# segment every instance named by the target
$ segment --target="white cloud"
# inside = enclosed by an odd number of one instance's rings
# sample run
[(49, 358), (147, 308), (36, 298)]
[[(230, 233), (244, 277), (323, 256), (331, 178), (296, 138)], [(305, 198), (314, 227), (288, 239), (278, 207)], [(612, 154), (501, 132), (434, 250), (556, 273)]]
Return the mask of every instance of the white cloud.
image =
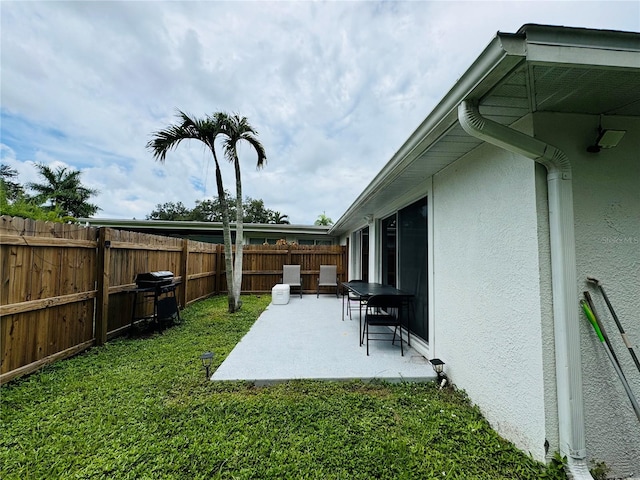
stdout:
[[(183, 144), (168, 154), (166, 163), (160, 166), (145, 147), (152, 133), (173, 122), (177, 107), (197, 117), (223, 110), (247, 116), (266, 148), (269, 162), (261, 172), (254, 169), (255, 155), (242, 150), (244, 195), (263, 199), (267, 207), (289, 215), (293, 223), (312, 223), (322, 211), (336, 220), (499, 31), (514, 32), (525, 22), (638, 31), (640, 27), (638, 2), (217, 2), (213, 1), (191, 2), (0, 2), (2, 54), (2, 125), (3, 161), (18, 169), (21, 182), (36, 181), (33, 162), (38, 161), (81, 169), (86, 186), (100, 190), (96, 200), (102, 217), (144, 218), (157, 203), (181, 201), (191, 208), (199, 198), (216, 194), (211, 155), (197, 143)], [(226, 187), (233, 191), (233, 173), (228, 164), (223, 166)]]

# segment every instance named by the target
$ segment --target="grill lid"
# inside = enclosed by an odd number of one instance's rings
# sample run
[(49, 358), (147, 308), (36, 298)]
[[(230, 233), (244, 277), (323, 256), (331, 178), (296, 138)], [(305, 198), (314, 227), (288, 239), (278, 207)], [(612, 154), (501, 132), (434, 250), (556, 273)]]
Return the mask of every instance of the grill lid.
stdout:
[(173, 272), (169, 271), (157, 271), (153, 272), (149, 272), (137, 274), (135, 280), (136, 284), (140, 287), (146, 287), (167, 285), (172, 283), (174, 278)]

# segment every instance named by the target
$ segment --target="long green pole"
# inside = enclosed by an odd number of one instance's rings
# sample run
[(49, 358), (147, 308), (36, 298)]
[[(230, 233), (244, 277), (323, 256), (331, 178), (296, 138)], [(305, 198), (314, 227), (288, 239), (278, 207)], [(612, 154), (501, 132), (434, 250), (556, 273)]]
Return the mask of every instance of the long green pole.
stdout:
[(622, 372), (622, 367), (620, 362), (616, 355), (606, 330), (597, 313), (592, 299), (589, 292), (583, 292), (584, 297), (596, 323), (609, 350), (613, 358)]
[(630, 353), (638, 371), (640, 372), (640, 361), (637, 356), (635, 352), (632, 344), (629, 340), (627, 335), (621, 323), (618, 318), (616, 313), (611, 304), (602, 284), (598, 279), (591, 277), (587, 277), (587, 281), (594, 283), (598, 287), (613, 318), (624, 342)]
[(628, 396), (638, 420), (640, 421), (640, 407), (620, 367), (613, 356), (605, 341), (604, 337), (594, 314), (589, 306), (587, 301), (581, 299), (580, 304), (587, 318), (591, 324), (616, 371)]

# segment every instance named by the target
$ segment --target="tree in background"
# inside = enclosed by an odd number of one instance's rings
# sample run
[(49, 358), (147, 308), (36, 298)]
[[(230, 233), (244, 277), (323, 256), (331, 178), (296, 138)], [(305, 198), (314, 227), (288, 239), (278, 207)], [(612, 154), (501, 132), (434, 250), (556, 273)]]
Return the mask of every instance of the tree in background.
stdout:
[(329, 226), (333, 224), (333, 223), (332, 219), (326, 216), (324, 211), (323, 213), (319, 215), (317, 220), (314, 223), (314, 225), (321, 226)]
[[(256, 133), (245, 117), (219, 112), (201, 119), (194, 119), (179, 110), (178, 115), (179, 122), (153, 134), (153, 139), (147, 143), (147, 147), (152, 151), (155, 159), (164, 163), (168, 151), (174, 148), (184, 139), (194, 139), (203, 142), (211, 152), (214, 159), (218, 197), (222, 212), (223, 235), (225, 248), (225, 263), (228, 293), (228, 306), (231, 313), (238, 311), (241, 307), (240, 295), (242, 278), (243, 216), (241, 174), (237, 149), (239, 142), (246, 141), (254, 148), (257, 154), (257, 168), (262, 167), (266, 161), (266, 155), (263, 147), (256, 137)], [(225, 158), (234, 165), (236, 182), (236, 249), (234, 260), (231, 242), (229, 203), (225, 194), (221, 171), (215, 147), (217, 137), (221, 137)]]
[[(157, 204), (154, 210), (146, 216), (147, 220), (192, 221), (213, 222), (222, 222), (222, 202), (216, 197), (211, 199), (201, 200), (196, 200), (194, 209), (190, 209), (181, 203), (167, 202), (163, 204)], [(273, 223), (289, 224), (288, 216), (272, 210), (265, 208), (264, 201), (260, 199), (256, 200), (250, 197), (246, 197), (243, 203), (244, 213), (243, 223)], [(228, 208), (230, 218), (235, 217), (236, 213), (235, 203), (232, 198), (230, 193), (225, 190), (226, 204)]]
[(207, 199), (203, 200), (197, 200), (195, 208), (191, 212), (191, 220), (197, 221), (218, 222), (222, 222), (223, 214), (223, 204), (227, 206), (227, 210), (229, 218), (234, 218), (236, 213), (235, 209), (235, 205), (231, 196), (228, 191), (225, 191), (225, 201), (223, 202), (218, 198)]
[(268, 223), (275, 224), (290, 224), (290, 223), (288, 215), (284, 215), (277, 211), (273, 212), (272, 211)]
[(44, 179), (44, 183), (27, 183), (26, 187), (36, 192), (35, 196), (28, 195), (25, 191), (25, 187), (16, 181), (18, 174), (16, 170), (4, 164), (0, 166), (0, 213), (7, 215), (38, 220), (55, 221), (69, 221), (76, 217), (88, 217), (96, 213), (100, 209), (88, 201), (97, 191), (83, 186), (80, 181), (81, 171), (70, 171), (63, 167), (53, 170), (48, 166), (41, 164), (36, 165), (39, 173)]
[(5, 215), (36, 220), (60, 222), (72, 220), (72, 217), (66, 217), (58, 210), (45, 210), (26, 194), (23, 186), (16, 181), (18, 177), (18, 173), (15, 169), (3, 164), (0, 167), (0, 214)]
[(89, 217), (95, 214), (100, 208), (96, 205), (89, 203), (89, 198), (99, 191), (85, 187), (80, 180), (81, 172), (76, 170), (69, 170), (65, 167), (59, 167), (54, 170), (45, 164), (36, 164), (37, 171), (44, 179), (44, 183), (27, 183), (28, 188), (36, 192), (35, 200), (41, 205), (48, 203), (51, 205), (43, 207), (46, 209), (57, 210), (66, 216), (76, 217)]
[(4, 193), (6, 201), (15, 201), (25, 196), (24, 187), (16, 181), (18, 176), (18, 171), (4, 164), (0, 164), (0, 188)]
[(254, 199), (247, 197), (246, 201), (243, 206), (244, 212), (244, 222), (249, 223), (268, 223), (271, 216), (271, 212), (265, 208), (263, 199)]
[(146, 220), (156, 220), (179, 221), (191, 220), (192, 211), (182, 204), (182, 202), (166, 202), (165, 204), (156, 204), (156, 209), (146, 216)]

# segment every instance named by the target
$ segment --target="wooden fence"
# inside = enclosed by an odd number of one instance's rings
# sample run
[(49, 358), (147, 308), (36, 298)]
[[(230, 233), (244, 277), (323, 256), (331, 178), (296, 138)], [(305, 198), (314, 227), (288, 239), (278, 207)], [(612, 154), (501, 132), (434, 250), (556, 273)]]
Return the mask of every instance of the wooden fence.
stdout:
[[(3, 216), (0, 220), (0, 384), (60, 359), (66, 358), (127, 332), (131, 325), (133, 296), (130, 292), (135, 286), (135, 278), (138, 273), (167, 270), (173, 272), (177, 285), (176, 296), (180, 307), (209, 296), (226, 292), (223, 246), (176, 238), (123, 231), (107, 228), (83, 227), (78, 225), (43, 222)], [(308, 293), (315, 292), (320, 265), (336, 265), (340, 280), (344, 280), (347, 270), (346, 247), (342, 246), (246, 245), (243, 256), (243, 293), (270, 293), (272, 286), (281, 281), (283, 264), (300, 264), (303, 278), (303, 290)], [(137, 305), (136, 317), (148, 314), (152, 305)]]

